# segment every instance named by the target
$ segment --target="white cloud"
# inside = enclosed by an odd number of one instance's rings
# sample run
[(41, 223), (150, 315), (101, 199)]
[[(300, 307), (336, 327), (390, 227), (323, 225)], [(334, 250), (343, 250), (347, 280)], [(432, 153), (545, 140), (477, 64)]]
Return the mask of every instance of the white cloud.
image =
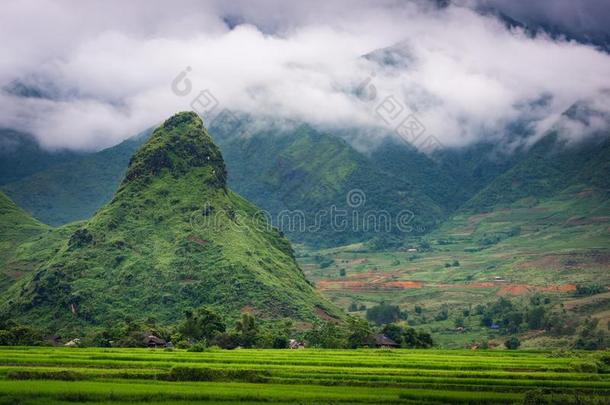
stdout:
[[(382, 126), (383, 122), (374, 114), (374, 105), (354, 97), (355, 88), (371, 74), (380, 99), (393, 94), (415, 111), (428, 130), (448, 146), (458, 146), (487, 137), (503, 137), (506, 125), (517, 120), (529, 120), (537, 132), (577, 101), (588, 99), (593, 106), (604, 90), (610, 88), (610, 56), (583, 45), (553, 40), (542, 35), (531, 39), (518, 30), (509, 31), (497, 20), (479, 15), (469, 8), (451, 7), (441, 11), (407, 2), (304, 2), (299, 4), (277, 1), (221, 3), (188, 1), (176, 2), (115, 2), (81, 3), (45, 0), (4, 2), (0, 7), (0, 40), (5, 54), (0, 63), (0, 84), (32, 80), (52, 83), (52, 99), (21, 98), (5, 94), (0, 97), (0, 126), (15, 127), (34, 133), (43, 145), (51, 148), (64, 147), (94, 149), (112, 145), (158, 122), (178, 110), (189, 109), (190, 102), (200, 90), (209, 89), (223, 107), (282, 118), (297, 119), (324, 126)], [(362, 56), (392, 45), (405, 61), (399, 67), (381, 66)], [(171, 92), (170, 82), (189, 65), (193, 91), (183, 98)], [(232, 28), (225, 23), (227, 17), (245, 23)], [(589, 130), (585, 127), (568, 133), (575, 138)], [(548, 103), (534, 103), (542, 98)]]

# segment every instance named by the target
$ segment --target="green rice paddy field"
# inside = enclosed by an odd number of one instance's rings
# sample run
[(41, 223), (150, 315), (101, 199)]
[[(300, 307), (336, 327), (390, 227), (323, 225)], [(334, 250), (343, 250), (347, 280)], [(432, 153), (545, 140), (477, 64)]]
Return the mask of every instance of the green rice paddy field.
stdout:
[(0, 404), (133, 403), (262, 402), (289, 403), (545, 403), (610, 403), (610, 353), (442, 350), (320, 350), (312, 349), (290, 350), (211, 350), (197, 353), (176, 350), (130, 349), (36, 348), (9, 348), (0, 348)]

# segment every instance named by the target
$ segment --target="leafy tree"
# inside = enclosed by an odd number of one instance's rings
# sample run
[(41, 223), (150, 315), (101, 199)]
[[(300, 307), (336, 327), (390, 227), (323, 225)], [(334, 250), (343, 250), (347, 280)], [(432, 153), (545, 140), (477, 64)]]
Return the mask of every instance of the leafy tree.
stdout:
[(347, 339), (347, 344), (349, 348), (356, 348), (364, 346), (370, 346), (374, 344), (374, 339), (373, 332), (370, 325), (366, 320), (359, 318), (354, 317), (350, 317), (347, 322), (347, 330), (348, 334)]
[(243, 313), (241, 318), (236, 324), (235, 328), (239, 335), (239, 339), (241, 346), (248, 348), (252, 347), (255, 345), (258, 333), (258, 327), (254, 316), (247, 313)]
[(546, 309), (542, 306), (536, 306), (529, 309), (526, 314), (526, 321), (530, 329), (538, 329), (542, 328), (545, 323)]
[(186, 338), (196, 341), (205, 340), (209, 341), (217, 334), (225, 331), (226, 327), (221, 317), (211, 309), (207, 307), (202, 307), (194, 311), (185, 311), (185, 319), (178, 328), (178, 331)]
[(491, 327), (493, 323), (493, 318), (488, 314), (484, 314), (486, 315), (483, 315), (480, 322), (482, 326), (489, 327)]
[(520, 340), (516, 337), (512, 336), (514, 337), (511, 337), (504, 342), (504, 344), (506, 348), (511, 350), (515, 350), (519, 348), (521, 344)]
[(564, 311), (562, 312), (556, 312), (552, 313), (546, 317), (544, 327), (550, 335), (554, 336), (571, 335), (575, 333), (579, 323), (577, 317), (568, 314), (568, 313)]
[(326, 348), (341, 348), (346, 347), (346, 334), (344, 330), (338, 327), (338, 325), (334, 322), (329, 321), (325, 322), (319, 322), (315, 323), (312, 329), (305, 334), (305, 339), (308, 344), (313, 347)]
[(406, 328), (403, 332), (403, 346), (407, 348), (428, 348), (433, 346), (433, 341), (432, 336), (428, 333), (422, 331), (418, 331), (412, 328)]
[(399, 325), (393, 324), (388, 324), (383, 327), (382, 332), (386, 336), (394, 341), (399, 344), (402, 344), (403, 338), (403, 330)]
[(599, 319), (595, 318), (587, 318), (584, 323), (579, 333), (578, 338), (575, 344), (575, 349), (592, 350), (600, 350), (608, 348), (608, 338), (605, 332), (601, 330), (598, 330)]
[(374, 307), (369, 308), (366, 313), (366, 317), (369, 321), (379, 325), (391, 323), (396, 321), (400, 319), (400, 310), (398, 306), (389, 305), (389, 304), (382, 303)]
[(38, 346), (45, 344), (42, 331), (26, 326), (16, 325), (4, 330), (0, 330), (0, 346)]
[(288, 337), (293, 334), (293, 322), (289, 320), (282, 321), (268, 322), (259, 325), (256, 341), (256, 347), (261, 348), (285, 348), (288, 344)]
[(443, 304), (439, 312), (435, 317), (436, 322), (437, 321), (440, 321), (447, 320), (449, 316), (448, 310), (448, 306), (445, 304)]
[(113, 342), (119, 342), (120, 336), (117, 330), (113, 328), (108, 328), (94, 333), (90, 335), (86, 338), (86, 346), (105, 347), (112, 347)]
[(354, 312), (358, 311), (358, 306), (356, 302), (352, 302), (349, 307), (348, 310), (350, 312)]
[(218, 346), (224, 349), (234, 349), (240, 345), (240, 336), (233, 332), (223, 332), (216, 335), (212, 341), (213, 344)]
[(511, 311), (503, 316), (501, 319), (501, 326), (509, 333), (515, 333), (519, 332), (521, 328), (520, 328), (523, 321), (523, 313), (519, 311)]
[(315, 259), (318, 264), (322, 269), (330, 267), (333, 263), (334, 265), (334, 260), (325, 256), (316, 255), (314, 259)]
[(275, 338), (273, 342), (273, 348), (276, 349), (284, 349), (288, 347), (289, 342), (287, 338), (280, 336), (279, 336)]
[(576, 296), (586, 296), (598, 294), (603, 292), (606, 291), (606, 287), (600, 284), (595, 284), (585, 285), (579, 284), (576, 286), (576, 290), (574, 294)]

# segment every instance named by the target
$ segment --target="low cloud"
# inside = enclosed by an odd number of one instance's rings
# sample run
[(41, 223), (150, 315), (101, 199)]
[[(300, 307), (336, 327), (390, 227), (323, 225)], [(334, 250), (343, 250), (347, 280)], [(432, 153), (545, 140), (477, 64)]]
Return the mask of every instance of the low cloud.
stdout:
[[(550, 128), (566, 128), (565, 135), (576, 139), (604, 129), (604, 116), (608, 113), (607, 92), (610, 87), (610, 56), (590, 46), (551, 38), (543, 34), (532, 37), (518, 28), (510, 29), (495, 17), (481, 15), (469, 6), (434, 7), (428, 3), (406, 1), (306, 2), (297, 5), (276, 1), (230, 3), (185, 1), (172, 2), (120, 2), (80, 3), (46, 0), (5, 2), (0, 7), (0, 39), (4, 54), (0, 64), (0, 85), (5, 89), (0, 96), (0, 125), (30, 132), (47, 148), (97, 149), (110, 146), (155, 124), (178, 110), (191, 109), (192, 100), (204, 89), (218, 101), (218, 107), (242, 111), (255, 115), (306, 121), (325, 128), (363, 127), (371, 137), (391, 130), (375, 110), (386, 97), (394, 97), (417, 116), (429, 134), (435, 135), (444, 146), (460, 146), (486, 139), (503, 141), (513, 123), (520, 122), (526, 139), (533, 139)], [(595, 111), (596, 120), (578, 120), (578, 127), (564, 123), (572, 118), (561, 114), (577, 103), (588, 103)], [(184, 96), (172, 91), (171, 82), (188, 67), (186, 77), (193, 88)], [(376, 102), (365, 101), (358, 93), (363, 83), (376, 89)]]

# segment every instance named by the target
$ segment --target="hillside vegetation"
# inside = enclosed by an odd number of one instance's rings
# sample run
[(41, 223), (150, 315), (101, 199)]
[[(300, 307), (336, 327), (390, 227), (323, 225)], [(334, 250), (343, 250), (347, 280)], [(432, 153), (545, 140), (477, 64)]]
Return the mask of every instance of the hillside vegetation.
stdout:
[(328, 316), (337, 316), (334, 308), (318, 296), (306, 280), (294, 260), (291, 245), (276, 230), (265, 225), (258, 214), (258, 208), (227, 189), (225, 168), (221, 154), (194, 113), (181, 113), (169, 119), (154, 132), (131, 159), (124, 179), (114, 197), (89, 220), (79, 224), (51, 258), (42, 261), (37, 252), (31, 252), (30, 262), (41, 263), (34, 271), (11, 287), (4, 297), (3, 317), (66, 331), (95, 326), (127, 317), (139, 319), (154, 318), (163, 324), (182, 318), (184, 309), (208, 305), (216, 309), (228, 319), (236, 319), (244, 308), (264, 318), (314, 320), (320, 312)]

